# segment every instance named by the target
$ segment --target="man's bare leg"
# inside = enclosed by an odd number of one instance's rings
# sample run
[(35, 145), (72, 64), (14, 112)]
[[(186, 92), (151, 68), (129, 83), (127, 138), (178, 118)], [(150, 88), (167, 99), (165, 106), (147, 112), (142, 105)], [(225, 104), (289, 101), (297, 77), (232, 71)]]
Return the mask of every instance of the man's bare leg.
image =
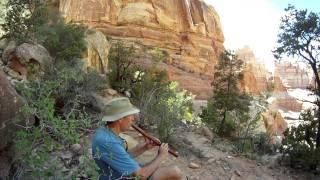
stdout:
[(170, 166), (168, 167), (161, 167), (156, 170), (151, 177), (152, 180), (181, 180), (182, 178), (181, 170), (176, 166)]

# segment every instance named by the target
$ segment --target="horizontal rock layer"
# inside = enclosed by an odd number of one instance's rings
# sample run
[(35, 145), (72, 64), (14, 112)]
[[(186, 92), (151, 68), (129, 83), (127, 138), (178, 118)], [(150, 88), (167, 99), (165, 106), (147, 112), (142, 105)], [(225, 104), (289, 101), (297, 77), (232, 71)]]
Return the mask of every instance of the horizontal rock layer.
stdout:
[(210, 83), (213, 75), (214, 67), (218, 60), (218, 54), (224, 50), (223, 44), (224, 39), (220, 23), (219, 17), (213, 7), (206, 5), (202, 0), (98, 0), (79, 0), (75, 1), (69, 0), (60, 0), (59, 8), (67, 21), (80, 22), (98, 30), (111, 37), (132, 41), (137, 41), (151, 47), (158, 47), (168, 53), (168, 69), (172, 79), (179, 81), (182, 87), (193, 92), (199, 98), (206, 98), (211, 91)]

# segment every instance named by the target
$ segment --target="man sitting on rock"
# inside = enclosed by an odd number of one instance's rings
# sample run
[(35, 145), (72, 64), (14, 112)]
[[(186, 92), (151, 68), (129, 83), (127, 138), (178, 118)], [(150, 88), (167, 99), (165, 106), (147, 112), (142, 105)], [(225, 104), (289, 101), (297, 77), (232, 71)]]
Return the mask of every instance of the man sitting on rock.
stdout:
[(117, 98), (108, 102), (105, 107), (102, 121), (106, 125), (96, 130), (92, 140), (92, 148), (93, 156), (97, 165), (98, 165), (101, 171), (99, 178), (101, 180), (108, 179), (134, 179), (138, 177), (142, 179), (148, 179), (161, 180), (166, 179), (175, 180), (181, 179), (181, 172), (176, 166), (172, 167), (159, 167), (162, 161), (166, 159), (168, 155), (168, 144), (164, 143), (159, 147), (158, 154), (152, 161), (143, 166), (141, 166), (136, 162), (134, 158), (140, 155), (144, 152), (154, 147), (154, 145), (150, 142), (145, 142), (127, 151), (127, 142), (119, 136), (120, 133), (129, 130), (135, 120), (134, 116), (140, 111), (131, 104), (128, 98)]

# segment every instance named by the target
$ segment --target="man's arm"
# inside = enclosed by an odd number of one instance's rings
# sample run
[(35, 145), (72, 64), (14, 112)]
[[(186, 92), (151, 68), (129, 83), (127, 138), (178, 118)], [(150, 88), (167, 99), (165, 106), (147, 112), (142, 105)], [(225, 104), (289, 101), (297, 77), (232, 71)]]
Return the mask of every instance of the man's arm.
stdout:
[(157, 145), (155, 144), (151, 141), (149, 139), (145, 139), (145, 142), (137, 145), (133, 148), (128, 150), (128, 152), (132, 157), (136, 157), (140, 155), (146, 151), (151, 149)]
[(133, 148), (128, 150), (128, 152), (132, 157), (136, 157), (140, 155), (146, 151), (148, 150), (148, 148), (147, 143), (141, 143), (143, 144), (139, 144)]
[(158, 154), (156, 158), (146, 165), (140, 168), (132, 174), (135, 176), (137, 176), (141, 178), (141, 179), (145, 179), (149, 177), (157, 170), (160, 165), (162, 161), (166, 159), (168, 155), (168, 145), (167, 143), (163, 143), (159, 148)]

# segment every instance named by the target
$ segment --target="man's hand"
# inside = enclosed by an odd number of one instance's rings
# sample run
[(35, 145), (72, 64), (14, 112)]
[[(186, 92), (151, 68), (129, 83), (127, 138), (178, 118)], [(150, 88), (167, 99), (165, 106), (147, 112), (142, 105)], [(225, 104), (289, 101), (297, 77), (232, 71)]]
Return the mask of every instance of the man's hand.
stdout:
[(159, 156), (163, 159), (166, 159), (167, 158), (169, 153), (168, 152), (168, 143), (162, 143), (160, 147), (159, 146), (158, 155)]
[(146, 149), (144, 150), (149, 150), (155, 147), (156, 146), (158, 145), (154, 143), (154, 142), (147, 138), (145, 138), (145, 144), (142, 146)]

